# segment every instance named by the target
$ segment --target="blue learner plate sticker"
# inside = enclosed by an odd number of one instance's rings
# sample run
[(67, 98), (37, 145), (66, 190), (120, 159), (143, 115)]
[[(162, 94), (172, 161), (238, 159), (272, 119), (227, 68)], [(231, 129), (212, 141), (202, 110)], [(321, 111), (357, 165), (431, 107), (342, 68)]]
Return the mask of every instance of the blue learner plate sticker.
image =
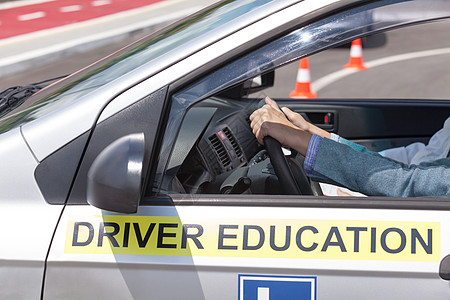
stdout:
[(316, 300), (316, 285), (317, 277), (285, 276), (248, 275), (247, 275), (239, 274), (239, 300), (300, 300)]

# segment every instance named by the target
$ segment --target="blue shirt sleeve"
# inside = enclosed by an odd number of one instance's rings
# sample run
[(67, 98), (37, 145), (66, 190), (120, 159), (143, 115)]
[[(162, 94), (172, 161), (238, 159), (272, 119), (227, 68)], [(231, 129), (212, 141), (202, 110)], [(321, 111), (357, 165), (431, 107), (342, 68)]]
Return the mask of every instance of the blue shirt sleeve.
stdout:
[(310, 140), (309, 144), (308, 145), (307, 151), (304, 162), (304, 170), (307, 176), (321, 178), (326, 178), (319, 173), (315, 171), (314, 172), (314, 167), (316, 160), (318, 150), (320, 146), (320, 144), (323, 138), (317, 135), (313, 135)]

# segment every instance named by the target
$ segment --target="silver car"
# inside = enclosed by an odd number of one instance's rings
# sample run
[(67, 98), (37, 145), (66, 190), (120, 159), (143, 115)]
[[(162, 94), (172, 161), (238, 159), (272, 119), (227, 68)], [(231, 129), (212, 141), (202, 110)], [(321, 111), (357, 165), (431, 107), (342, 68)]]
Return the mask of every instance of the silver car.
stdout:
[[(262, 94), (273, 96), (272, 87), (277, 85), (278, 72), (290, 63), (334, 49), (347, 52), (349, 43), (359, 37), (368, 43), (390, 30), (415, 28), (443, 23), (450, 17), (450, 2), (433, 0), (382, 0), (378, 1), (334, 0), (230, 0), (219, 2), (39, 91), (28, 98), (6, 105), (0, 113), (0, 238), (0, 299), (7, 299), (312, 299), (448, 299), (450, 295), (450, 202), (447, 198), (326, 197), (318, 184), (303, 176), (298, 158), (291, 152), (287, 157), (288, 165), (280, 165), (268, 157), (284, 158), (283, 152), (270, 153), (256, 141), (249, 126), (248, 116), (260, 105)], [(369, 99), (359, 96), (344, 96), (315, 99), (293, 99), (274, 96), (278, 103), (301, 113), (318, 126), (364, 145), (374, 151), (418, 141), (426, 142), (450, 114), (450, 102), (445, 99), (429, 99), (416, 94), (408, 99), (399, 99), (389, 88), (379, 88), (388, 95)], [(288, 167), (298, 185), (292, 191), (283, 174)], [(403, 79), (412, 81), (414, 77), (409, 71)]]

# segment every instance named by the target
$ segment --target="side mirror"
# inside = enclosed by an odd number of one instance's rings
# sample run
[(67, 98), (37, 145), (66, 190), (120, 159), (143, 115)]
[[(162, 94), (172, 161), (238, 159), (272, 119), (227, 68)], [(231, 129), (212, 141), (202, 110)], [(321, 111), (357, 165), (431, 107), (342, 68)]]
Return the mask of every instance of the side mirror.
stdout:
[(105, 210), (122, 213), (136, 213), (140, 199), (143, 179), (142, 174), (145, 149), (145, 141), (143, 133), (138, 133), (125, 136), (115, 141), (103, 150), (94, 161), (88, 172), (87, 189), (87, 202), (91, 205)]

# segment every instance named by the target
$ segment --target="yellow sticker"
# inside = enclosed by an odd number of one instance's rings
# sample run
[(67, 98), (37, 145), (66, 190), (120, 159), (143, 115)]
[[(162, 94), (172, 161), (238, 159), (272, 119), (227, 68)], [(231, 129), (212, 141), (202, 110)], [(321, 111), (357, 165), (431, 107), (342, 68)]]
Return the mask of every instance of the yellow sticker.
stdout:
[(440, 223), (436, 222), (372, 221), (350, 220), (298, 220), (264, 219), (199, 219), (198, 222), (184, 223), (177, 217), (143, 216), (94, 216), (90, 218), (81, 218), (68, 221), (65, 249), (65, 253), (149, 255), (231, 257), (326, 259), (417, 261), (440, 261)]

